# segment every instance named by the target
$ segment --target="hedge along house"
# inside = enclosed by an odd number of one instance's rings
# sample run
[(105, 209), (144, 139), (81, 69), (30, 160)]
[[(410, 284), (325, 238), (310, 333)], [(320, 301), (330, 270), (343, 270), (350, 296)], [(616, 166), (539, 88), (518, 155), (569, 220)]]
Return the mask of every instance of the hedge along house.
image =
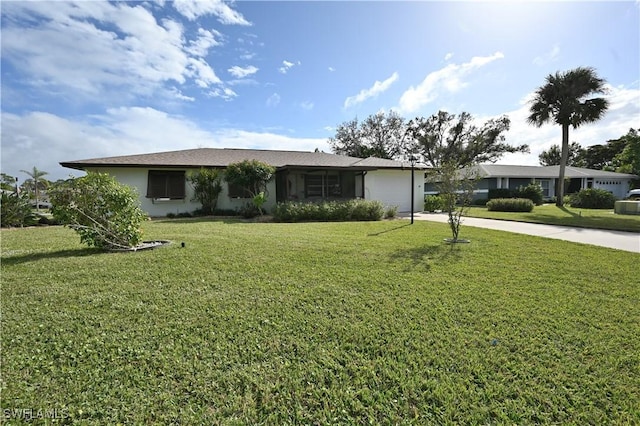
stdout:
[[(520, 186), (526, 186), (531, 183), (538, 183), (542, 187), (544, 199), (550, 199), (556, 196), (559, 171), (559, 166), (519, 166), (490, 164), (476, 166), (480, 179), (473, 199), (486, 199), (490, 189), (516, 189)], [(565, 194), (578, 193), (581, 189), (594, 188), (599, 188), (613, 193), (615, 197), (621, 199), (625, 197), (633, 180), (638, 179), (636, 175), (580, 168), (567, 166), (565, 173)], [(437, 184), (425, 182), (425, 194), (437, 194)]]
[[(269, 211), (277, 202), (337, 200), (361, 198), (380, 201), (387, 206), (398, 206), (398, 211), (407, 212), (411, 209), (411, 194), (414, 194), (414, 211), (421, 211), (423, 200), (423, 172), (416, 169), (412, 192), (411, 164), (372, 157), (365, 159), (319, 152), (200, 148), (187, 150), (61, 162), (64, 167), (85, 171), (107, 173), (113, 176), (120, 182), (136, 188), (139, 192), (141, 207), (151, 216), (159, 217), (172, 213), (192, 212), (201, 206), (193, 197), (193, 189), (187, 179), (189, 173), (197, 171), (202, 167), (224, 169), (230, 164), (248, 160), (257, 160), (276, 167), (275, 177), (267, 184), (268, 199), (264, 207)], [(243, 188), (239, 188), (222, 181), (223, 190), (218, 199), (218, 209), (237, 209), (251, 201)]]

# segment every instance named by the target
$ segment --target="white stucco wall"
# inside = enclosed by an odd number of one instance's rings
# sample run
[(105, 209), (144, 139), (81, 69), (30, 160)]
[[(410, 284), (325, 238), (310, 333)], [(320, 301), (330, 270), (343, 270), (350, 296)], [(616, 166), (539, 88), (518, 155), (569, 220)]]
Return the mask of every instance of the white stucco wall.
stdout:
[[(389, 206), (398, 206), (398, 212), (411, 212), (411, 170), (375, 170), (373, 171), (368, 171), (365, 177), (365, 188), (364, 199), (378, 200)], [(414, 181), (414, 212), (423, 211), (424, 190), (423, 188), (424, 180), (424, 172), (420, 170), (415, 170)]]
[[(91, 168), (90, 171), (105, 173), (112, 175), (120, 182), (135, 188), (138, 191), (141, 208), (152, 217), (164, 217), (169, 213), (180, 214), (178, 213), (192, 212), (202, 206), (196, 201), (190, 201), (193, 197), (193, 189), (187, 181), (185, 189), (186, 193), (185, 199), (161, 201), (151, 199), (146, 197), (149, 168)], [(217, 209), (230, 209), (234, 210), (241, 207), (252, 200), (231, 198), (228, 195), (228, 187), (226, 182), (222, 182), (223, 189), (218, 199)], [(268, 196), (268, 200), (264, 207), (268, 211), (275, 206), (275, 179), (267, 184)], [(152, 168), (152, 170), (164, 170), (161, 168)], [(176, 169), (166, 169), (169, 170), (178, 170)]]

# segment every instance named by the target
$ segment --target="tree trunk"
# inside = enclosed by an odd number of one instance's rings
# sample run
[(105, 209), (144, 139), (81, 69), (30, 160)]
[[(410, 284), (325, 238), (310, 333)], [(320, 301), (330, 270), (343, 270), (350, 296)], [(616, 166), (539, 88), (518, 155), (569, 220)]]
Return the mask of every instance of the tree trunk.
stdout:
[(558, 189), (556, 196), (556, 206), (563, 207), (565, 171), (568, 157), (569, 143), (568, 141), (569, 137), (569, 124), (562, 124), (562, 143), (561, 158), (559, 170), (559, 180), (557, 185)]

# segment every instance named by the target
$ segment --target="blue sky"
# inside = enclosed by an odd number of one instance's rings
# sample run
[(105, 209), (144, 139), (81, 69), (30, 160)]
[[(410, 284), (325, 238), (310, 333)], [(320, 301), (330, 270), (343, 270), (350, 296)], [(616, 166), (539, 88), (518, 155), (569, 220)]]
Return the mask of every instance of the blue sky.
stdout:
[(52, 180), (76, 173), (57, 165), (61, 161), (203, 147), (219, 147), (331, 151), (327, 141), (341, 122), (393, 109), (408, 119), (418, 116), (429, 116), (441, 109), (454, 113), (469, 112), (480, 121), (505, 114), (513, 121), (506, 141), (531, 145), (531, 154), (505, 155), (501, 164), (536, 165), (539, 152), (560, 141), (560, 128), (550, 125), (538, 129), (527, 124), (528, 99), (548, 74), (583, 66), (593, 67), (609, 84), (610, 110), (603, 120), (572, 131), (570, 138), (586, 147), (622, 136), (632, 127), (640, 127), (640, 2), (613, 2), (269, 2), (177, 1), (114, 2), (2, 1), (2, 109), (2, 172), (25, 179), (20, 170), (35, 167), (49, 172)]

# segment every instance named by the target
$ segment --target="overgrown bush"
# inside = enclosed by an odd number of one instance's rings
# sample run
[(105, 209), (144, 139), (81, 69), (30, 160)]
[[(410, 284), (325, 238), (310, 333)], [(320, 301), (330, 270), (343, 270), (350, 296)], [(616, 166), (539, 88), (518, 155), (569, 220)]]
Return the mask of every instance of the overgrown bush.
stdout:
[(429, 212), (434, 212), (437, 210), (443, 210), (444, 206), (444, 202), (441, 196), (437, 195), (426, 195), (424, 201), (424, 211)]
[(142, 240), (142, 232), (140, 225), (147, 216), (140, 208), (137, 195), (133, 188), (119, 183), (109, 174), (89, 172), (85, 177), (71, 179), (56, 185), (48, 192), (53, 206), (52, 211), (54, 218), (61, 223), (75, 230), (80, 236), (80, 241), (92, 247), (107, 249), (118, 249), (136, 247)]
[(196, 172), (192, 172), (188, 177), (188, 180), (191, 184), (194, 190), (194, 196), (193, 201), (197, 201), (201, 203), (202, 207), (201, 208), (202, 215), (211, 215), (216, 208), (219, 195), (222, 191), (222, 184), (221, 184), (223, 173), (220, 169), (202, 168)]
[(498, 198), (487, 201), (487, 209), (490, 211), (515, 212), (531, 212), (534, 207), (534, 203), (530, 199), (526, 198)]
[(536, 205), (543, 205), (543, 190), (541, 186), (537, 183), (531, 183), (526, 186), (520, 186), (514, 191), (513, 196), (515, 198), (525, 198), (529, 199)]
[(28, 194), (24, 193), (21, 195), (11, 194), (2, 192), (0, 203), (0, 227), (18, 227), (30, 225), (36, 223), (38, 219), (32, 211)]
[(577, 193), (572, 195), (570, 199), (570, 206), (578, 208), (601, 209), (613, 209), (615, 204), (616, 198), (613, 194), (603, 189), (590, 188), (588, 189), (583, 189)]
[(274, 220), (282, 222), (323, 221), (368, 221), (381, 220), (385, 214), (385, 210), (384, 206), (381, 202), (373, 200), (349, 200), (347, 201), (327, 201), (319, 203), (303, 202), (292, 202), (278, 203), (273, 211)]
[(391, 219), (396, 217), (397, 215), (398, 210), (398, 206), (396, 205), (392, 206), (387, 206), (385, 210), (384, 217), (384, 218)]

